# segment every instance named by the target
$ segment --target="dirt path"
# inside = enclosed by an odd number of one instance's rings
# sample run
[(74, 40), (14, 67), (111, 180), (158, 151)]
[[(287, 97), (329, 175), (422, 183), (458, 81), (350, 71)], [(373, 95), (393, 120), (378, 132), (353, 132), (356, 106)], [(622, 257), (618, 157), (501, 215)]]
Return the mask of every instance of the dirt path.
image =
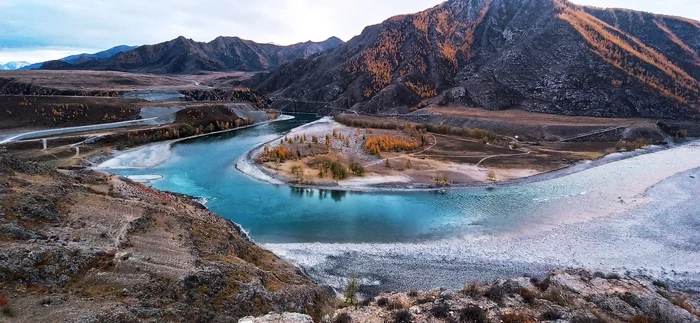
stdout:
[(488, 156), (484, 158), (475, 165), (477, 167), (478, 167), (485, 161), (489, 159), (500, 157), (511, 157), (527, 155), (531, 154), (531, 152), (523, 152), (525, 153), (515, 154), (505, 154)]

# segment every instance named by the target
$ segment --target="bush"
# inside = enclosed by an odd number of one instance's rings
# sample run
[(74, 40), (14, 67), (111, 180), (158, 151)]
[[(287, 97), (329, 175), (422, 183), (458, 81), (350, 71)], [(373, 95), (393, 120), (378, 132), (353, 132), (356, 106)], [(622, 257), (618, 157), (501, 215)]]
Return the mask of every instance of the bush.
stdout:
[(487, 315), (485, 311), (479, 307), (475, 305), (470, 305), (460, 311), (459, 320), (460, 323), (489, 323)]
[(363, 165), (360, 162), (354, 161), (350, 163), (350, 169), (352, 173), (358, 176), (362, 176), (365, 174), (365, 170)]
[(436, 318), (440, 318), (443, 319), (448, 317), (449, 315), (450, 310), (449, 306), (444, 303), (438, 303), (440, 304), (434, 306), (430, 311), (432, 315)]
[(667, 289), (669, 288), (668, 284), (667, 284), (664, 282), (659, 280), (655, 280), (654, 282), (653, 280), (653, 285), (660, 288)]
[(346, 313), (342, 313), (336, 317), (333, 321), (333, 323), (350, 323), (352, 322), (352, 318)]
[(502, 301), (505, 296), (505, 292), (502, 286), (498, 285), (493, 285), (485, 294), (485, 296), (489, 299), (495, 302), (499, 303)]
[(401, 300), (394, 300), (388, 304), (388, 309), (393, 310), (399, 310), (408, 309), (410, 306), (411, 305), (406, 302)]
[(532, 304), (537, 297), (537, 294), (529, 289), (522, 288), (518, 290), (518, 294), (523, 298), (524, 302), (528, 304)]
[(467, 285), (460, 291), (464, 294), (471, 297), (472, 298), (478, 298), (476, 297), (480, 296), (480, 292), (476, 284), (472, 283), (472, 284)]
[(413, 322), (413, 318), (410, 312), (409, 311), (404, 309), (395, 313), (393, 317), (395, 323), (411, 323)]
[(330, 166), (330, 170), (332, 174), (334, 179), (345, 179), (347, 176), (347, 170), (345, 166), (341, 162), (336, 160), (336, 161), (331, 162)]
[(549, 279), (545, 279), (544, 281), (540, 281), (538, 278), (532, 277), (530, 280), (531, 283), (541, 291), (543, 292), (548, 290), (550, 282), (549, 283)]
[(377, 300), (377, 306), (382, 307), (384, 307), (388, 305), (388, 299), (384, 297), (382, 297)]
[(357, 279), (353, 276), (351, 276), (347, 287), (344, 295), (345, 297), (345, 302), (349, 304), (356, 304), (357, 302), (357, 296), (358, 286)]

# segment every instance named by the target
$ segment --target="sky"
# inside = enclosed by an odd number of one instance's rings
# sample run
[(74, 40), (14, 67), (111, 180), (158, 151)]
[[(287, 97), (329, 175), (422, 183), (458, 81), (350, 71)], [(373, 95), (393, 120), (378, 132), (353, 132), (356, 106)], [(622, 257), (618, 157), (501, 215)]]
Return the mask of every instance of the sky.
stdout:
[[(334, 35), (346, 41), (360, 33), (365, 26), (379, 23), (393, 15), (417, 12), (441, 3), (444, 0), (359, 0), (345, 1), (321, 0), (127, 0), (0, 0), (0, 63), (15, 61), (41, 62), (83, 52), (93, 53), (119, 45), (132, 45), (153, 44), (173, 39), (181, 35), (199, 41), (209, 41), (219, 36), (235, 36), (260, 42), (273, 43), (285, 45), (309, 40), (322, 41)], [(572, 0), (576, 3), (604, 7), (619, 7), (687, 17), (700, 20), (700, 0)]]

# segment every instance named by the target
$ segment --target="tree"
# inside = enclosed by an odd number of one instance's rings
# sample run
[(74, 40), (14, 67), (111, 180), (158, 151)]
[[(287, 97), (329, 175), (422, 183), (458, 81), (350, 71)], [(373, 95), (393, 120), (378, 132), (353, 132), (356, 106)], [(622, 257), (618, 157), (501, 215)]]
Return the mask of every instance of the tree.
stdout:
[(412, 162), (410, 158), (407, 161), (406, 167), (407, 169), (411, 169), (412, 167)]
[(349, 281), (344, 294), (345, 298), (345, 302), (346, 304), (350, 304), (352, 305), (357, 304), (357, 293), (359, 288), (356, 277), (352, 274), (349, 278)]
[(488, 180), (491, 181), (495, 182), (497, 179), (495, 171), (491, 170), (490, 170), (488, 174)]
[(385, 159), (385, 167), (390, 168), (391, 168), (391, 165), (389, 159), (387, 159), (389, 158)]

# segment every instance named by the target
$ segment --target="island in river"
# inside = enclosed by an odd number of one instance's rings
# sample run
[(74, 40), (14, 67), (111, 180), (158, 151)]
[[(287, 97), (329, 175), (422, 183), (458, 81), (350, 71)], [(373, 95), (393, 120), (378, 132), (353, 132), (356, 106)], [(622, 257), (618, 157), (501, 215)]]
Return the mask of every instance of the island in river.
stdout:
[[(525, 124), (529, 121), (548, 122), (551, 128), (560, 128), (547, 138), (543, 132), (524, 129), (520, 135), (509, 132), (501, 133), (481, 129), (429, 124), (399, 119), (346, 114), (325, 118), (293, 130), (280, 139), (269, 142), (253, 151), (247, 156), (261, 167), (262, 171), (276, 180), (298, 186), (350, 190), (361, 190), (375, 188), (392, 189), (443, 189), (449, 187), (480, 186), (520, 179), (565, 168), (584, 161), (595, 160), (612, 153), (635, 150), (651, 144), (660, 137), (653, 123), (633, 119), (571, 118), (518, 111), (520, 123)], [(646, 137), (636, 134), (632, 137), (620, 136), (621, 132), (640, 128), (651, 130), (652, 136)], [(438, 111), (455, 111), (447, 108), (434, 107)], [(589, 132), (580, 133), (586, 126)], [(475, 111), (465, 108), (458, 111)]]

